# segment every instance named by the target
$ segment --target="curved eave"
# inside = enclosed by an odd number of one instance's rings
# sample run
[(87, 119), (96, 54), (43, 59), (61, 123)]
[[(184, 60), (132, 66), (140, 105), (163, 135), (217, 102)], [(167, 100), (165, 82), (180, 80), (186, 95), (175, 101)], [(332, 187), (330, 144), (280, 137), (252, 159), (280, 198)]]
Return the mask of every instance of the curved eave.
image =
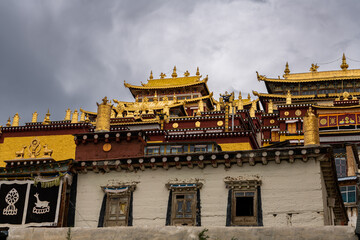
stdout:
[[(308, 95), (292, 95), (291, 98), (294, 99), (304, 99), (323, 98), (337, 98), (339, 97), (339, 93), (330, 93), (326, 94)], [(278, 94), (271, 94), (259, 93), (255, 91), (253, 91), (253, 94), (256, 96), (263, 98), (279, 98), (286, 99), (286, 95)], [(351, 92), (350, 96), (359, 96), (360, 94), (360, 92)]]
[(269, 82), (288, 83), (301, 83), (310, 82), (329, 81), (336, 81), (347, 80), (351, 80), (360, 79), (360, 75), (358, 76), (352, 76), (334, 77), (315, 78), (303, 79), (292, 79), (284, 78), (286, 79), (272, 78), (259, 78), (259, 81)]
[(346, 106), (326, 106), (314, 105), (311, 107), (319, 109), (349, 109), (360, 108), (360, 105)]
[(207, 78), (205, 78), (205, 79), (198, 82), (195, 82), (190, 84), (186, 84), (170, 86), (158, 86), (154, 87), (138, 86), (132, 85), (128, 83), (125, 82), (124, 85), (125, 87), (129, 88), (129, 89), (134, 97), (135, 97), (136, 94), (134, 94), (133, 90), (156, 90), (173, 89), (187, 87), (189, 87), (203, 84), (205, 85), (204, 87), (208, 96), (209, 92), (210, 93), (206, 83), (207, 83)]

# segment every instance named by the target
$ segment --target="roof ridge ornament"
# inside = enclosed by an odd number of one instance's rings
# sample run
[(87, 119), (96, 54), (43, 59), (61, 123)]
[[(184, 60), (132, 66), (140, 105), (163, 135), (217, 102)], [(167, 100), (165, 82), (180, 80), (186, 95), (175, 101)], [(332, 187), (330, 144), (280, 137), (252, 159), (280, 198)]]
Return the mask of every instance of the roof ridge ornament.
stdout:
[(151, 80), (153, 80), (153, 74), (152, 70), (151, 70), (149, 78)]
[(196, 76), (200, 76), (199, 67), (197, 67)]
[(19, 126), (19, 120), (20, 118), (18, 113), (16, 113), (13, 118), (13, 121), (12, 126)]
[(314, 73), (315, 72), (317, 72), (317, 69), (320, 67), (316, 64), (311, 64), (311, 66), (310, 71)]
[(38, 113), (35, 111), (32, 115), (32, 121), (30, 122), (35, 123), (37, 122)]
[(160, 77), (160, 79), (164, 79), (166, 76), (166, 74), (161, 72)]
[(50, 119), (50, 115), (49, 108), (45, 116), (44, 120), (42, 124), (47, 125), (51, 123)]
[(184, 74), (185, 78), (186, 77), (190, 76), (190, 74), (188, 70), (186, 70), (186, 72)]
[(11, 118), (9, 116), (6, 126), (9, 127), (11, 126)]
[(176, 70), (176, 66), (174, 66), (172, 75), (170, 75), (174, 78), (178, 77), (177, 76)]
[(286, 73), (282, 76), (285, 78), (287, 77), (288, 74), (289, 76), (290, 72), (289, 65), (287, 61), (286, 63), (284, 73)]
[(259, 71), (256, 71), (258, 81), (262, 81), (260, 80), (265, 81), (266, 80), (266, 76), (265, 75), (261, 75), (257, 72)]
[(346, 71), (349, 66), (346, 61), (346, 58), (344, 53), (343, 52), (342, 62), (341, 66), (340, 64), (341, 69), (345, 71), (345, 69)]

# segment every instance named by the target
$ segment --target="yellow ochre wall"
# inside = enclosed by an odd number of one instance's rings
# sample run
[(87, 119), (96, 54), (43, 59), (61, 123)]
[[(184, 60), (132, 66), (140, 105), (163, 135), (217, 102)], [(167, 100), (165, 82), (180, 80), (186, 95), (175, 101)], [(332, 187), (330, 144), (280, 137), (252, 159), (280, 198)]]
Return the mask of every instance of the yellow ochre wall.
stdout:
[(252, 148), (249, 142), (246, 142), (242, 143), (225, 143), (219, 144), (221, 147), (222, 151), (237, 151), (248, 150), (252, 150)]
[(4, 160), (10, 160), (15, 159), (15, 152), (21, 151), (23, 146), (26, 146), (24, 158), (29, 158), (28, 148), (31, 143), (33, 139), (37, 138), (40, 142), (41, 149), (39, 157), (43, 157), (43, 147), (46, 143), (49, 149), (53, 150), (52, 157), (57, 161), (69, 159), (75, 159), (75, 150), (76, 146), (74, 141), (74, 137), (71, 135), (53, 135), (51, 136), (41, 136), (19, 137), (9, 137), (5, 138), (3, 143), (0, 144), (0, 168), (5, 166)]

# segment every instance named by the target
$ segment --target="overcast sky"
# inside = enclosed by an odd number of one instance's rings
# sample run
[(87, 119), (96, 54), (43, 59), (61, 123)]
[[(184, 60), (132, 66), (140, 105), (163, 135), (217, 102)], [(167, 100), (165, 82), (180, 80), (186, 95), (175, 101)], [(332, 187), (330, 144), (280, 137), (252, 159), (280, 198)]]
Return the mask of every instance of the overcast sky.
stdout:
[(18, 112), (21, 118), (21, 125), (31, 120), (31, 114), (36, 110), (39, 114), (38, 121), (42, 121), (49, 107), (52, 120), (62, 120), (68, 107), (72, 110), (82, 108), (91, 111), (96, 111), (96, 102), (100, 102), (103, 97), (127, 101), (133, 101), (131, 94), (123, 85), (124, 80), (136, 85), (146, 81), (151, 69), (156, 77), (162, 72), (170, 74), (175, 64), (180, 75), (187, 70), (193, 75), (198, 65), (202, 76), (209, 76), (208, 86), (216, 98), (225, 91), (242, 91), (244, 96), (253, 90), (265, 92), (264, 83), (256, 81), (256, 71), (269, 77), (276, 77), (283, 74), (285, 64), (288, 60), (292, 72), (308, 72), (312, 62), (320, 65), (319, 70), (340, 69), (342, 52), (347, 55), (350, 68), (360, 68), (360, 0), (337, 1), (333, 0), (269, 1), (262, 0), (222, 1), (180, 0), (176, 1), (134, 0), (79, 1), (75, 0), (12, 1), (0, 0), (0, 102), (0, 125), (5, 125), (8, 118)]

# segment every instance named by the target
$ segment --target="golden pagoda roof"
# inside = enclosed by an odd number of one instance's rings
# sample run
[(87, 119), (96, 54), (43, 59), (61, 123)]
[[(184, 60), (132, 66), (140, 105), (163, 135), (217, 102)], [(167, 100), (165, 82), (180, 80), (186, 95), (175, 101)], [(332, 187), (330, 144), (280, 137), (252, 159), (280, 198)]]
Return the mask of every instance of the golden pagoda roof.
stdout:
[(125, 87), (132, 89), (161, 89), (176, 88), (190, 86), (196, 85), (204, 83), (207, 83), (208, 78), (206, 76), (205, 78), (201, 80), (201, 76), (190, 76), (186, 77), (179, 77), (169, 78), (151, 79), (146, 83), (142, 83), (142, 86), (137, 86), (124, 82)]
[(284, 74), (283, 77), (285, 78), (280, 78), (280, 76), (277, 78), (268, 78), (264, 75), (260, 75), (257, 71), (257, 77), (259, 81), (272, 82), (279, 82), (292, 83), (307, 82), (330, 81), (345, 80), (360, 79), (360, 69), (353, 69), (349, 70), (345, 69), (347, 70), (324, 71), (320, 72), (314, 71), (316, 72), (300, 73), (294, 73)]

